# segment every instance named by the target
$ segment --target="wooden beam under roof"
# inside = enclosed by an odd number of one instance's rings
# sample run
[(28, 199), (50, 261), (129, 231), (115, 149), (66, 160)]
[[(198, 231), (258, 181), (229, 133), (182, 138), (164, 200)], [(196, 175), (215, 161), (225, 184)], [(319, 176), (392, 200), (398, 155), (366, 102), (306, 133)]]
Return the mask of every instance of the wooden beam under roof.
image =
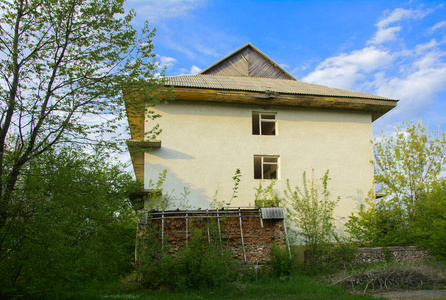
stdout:
[(391, 100), (370, 99), (345, 97), (302, 95), (293, 95), (263, 92), (265, 93), (255, 92), (218, 90), (191, 88), (175, 88), (176, 97), (176, 101), (188, 101), (209, 102), (256, 105), (281, 106), (331, 109), (361, 111), (370, 112), (372, 116), (372, 121), (374, 121), (392, 109), (397, 106), (397, 100), (389, 101)]

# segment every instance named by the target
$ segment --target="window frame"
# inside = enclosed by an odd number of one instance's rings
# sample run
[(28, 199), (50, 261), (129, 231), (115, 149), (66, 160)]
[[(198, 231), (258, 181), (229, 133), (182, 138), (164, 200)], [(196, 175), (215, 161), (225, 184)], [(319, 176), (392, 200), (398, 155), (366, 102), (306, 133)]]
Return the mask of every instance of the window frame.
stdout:
[[(263, 112), (253, 111), (252, 114), (252, 135), (271, 136), (276, 136), (278, 135), (277, 120), (277, 112)], [(274, 123), (274, 134), (263, 134), (262, 131), (262, 123)], [(255, 123), (254, 116), (257, 115), (258, 121), (256, 128), (258, 132), (259, 133), (255, 133), (255, 129), (254, 124)], [(262, 118), (262, 115), (270, 117), (273, 116), (273, 118)]]
[[(280, 156), (278, 155), (254, 155), (253, 160), (254, 166), (253, 164), (254, 174), (254, 179), (257, 180), (278, 180), (279, 178), (279, 162)], [(276, 175), (275, 178), (265, 178), (264, 167), (266, 165), (273, 165), (277, 166), (275, 171)], [(256, 177), (256, 166), (256, 158), (259, 159), (260, 157), (260, 178)], [(275, 159), (275, 162), (270, 162), (266, 161), (265, 163), (265, 158), (270, 159)]]

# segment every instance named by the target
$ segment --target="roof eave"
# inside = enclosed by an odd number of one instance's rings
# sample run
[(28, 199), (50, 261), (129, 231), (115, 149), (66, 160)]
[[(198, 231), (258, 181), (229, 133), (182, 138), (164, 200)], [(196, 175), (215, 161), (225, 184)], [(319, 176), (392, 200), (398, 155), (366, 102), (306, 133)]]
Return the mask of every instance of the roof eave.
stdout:
[(187, 101), (208, 102), (255, 105), (266, 106), (283, 106), (294, 107), (317, 108), (357, 111), (363, 111), (370, 112), (372, 116), (372, 121), (374, 121), (395, 107), (396, 107), (398, 100), (392, 99), (374, 99), (354, 97), (328, 96), (320, 95), (275, 93), (242, 91), (232, 90), (223, 90), (196, 88), (180, 88), (176, 87), (174, 91), (176, 95), (175, 101)]

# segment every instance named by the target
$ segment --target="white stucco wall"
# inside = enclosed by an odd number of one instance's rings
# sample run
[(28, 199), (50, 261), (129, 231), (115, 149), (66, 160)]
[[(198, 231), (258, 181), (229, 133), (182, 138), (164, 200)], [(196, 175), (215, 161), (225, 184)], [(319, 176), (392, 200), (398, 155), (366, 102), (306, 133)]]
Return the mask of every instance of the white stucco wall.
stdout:
[[(373, 160), (371, 113), (297, 108), (271, 107), (265, 110), (260, 107), (240, 105), (175, 101), (167, 104), (160, 104), (153, 109), (163, 117), (156, 120), (163, 130), (159, 138), (162, 142), (162, 147), (145, 154), (145, 188), (150, 188), (149, 181), (156, 181), (159, 173), (167, 168), (167, 178), (163, 188), (174, 197), (179, 197), (185, 186), (190, 190), (189, 201), (192, 206), (204, 209), (209, 207), (213, 195), (218, 189), (218, 199), (227, 201), (231, 198), (233, 185), (232, 177), (236, 169), (240, 169), (242, 174), (238, 198), (233, 201), (231, 206), (254, 206), (255, 189), (261, 180), (254, 180), (253, 155), (279, 155), (279, 176), (275, 189), (281, 196), (286, 186), (286, 179), (290, 179), (292, 185), (302, 185), (302, 173), (306, 170), (309, 177), (313, 167), (317, 178), (321, 178), (325, 171), (329, 168), (331, 180), (329, 186), (332, 196), (341, 196), (341, 201), (335, 211), (335, 217), (346, 217), (360, 205), (373, 185), (373, 164), (369, 161)], [(277, 115), (277, 126), (278, 132), (276, 136), (266, 136), (252, 135), (252, 111), (275, 112)], [(146, 121), (146, 130), (150, 129), (154, 124)], [(269, 180), (264, 180), (263, 186), (269, 185)]]

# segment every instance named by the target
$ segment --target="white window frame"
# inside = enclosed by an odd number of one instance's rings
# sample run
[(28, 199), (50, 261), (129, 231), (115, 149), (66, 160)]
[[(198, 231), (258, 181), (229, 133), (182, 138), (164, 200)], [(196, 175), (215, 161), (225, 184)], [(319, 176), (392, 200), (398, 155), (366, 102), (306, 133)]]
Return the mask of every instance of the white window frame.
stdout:
[[(275, 136), (277, 135), (277, 113), (275, 112), (261, 112), (253, 111), (252, 113), (252, 117), (254, 117), (254, 114), (258, 114), (258, 128), (259, 132), (258, 134), (254, 133), (252, 134), (255, 135)], [(274, 123), (274, 134), (263, 134), (262, 131), (262, 124), (263, 122), (268, 123)], [(262, 114), (264, 116), (274, 116), (274, 119), (268, 118), (262, 118)]]
[[(278, 180), (279, 178), (279, 156), (277, 155), (254, 155), (254, 179), (259, 180)], [(264, 178), (264, 165), (276, 165), (276, 178)], [(256, 166), (255, 162), (256, 158), (260, 158), (260, 172), (261, 178), (256, 178), (256, 171), (255, 173)], [(274, 162), (265, 162), (265, 158), (274, 158), (277, 160)]]

